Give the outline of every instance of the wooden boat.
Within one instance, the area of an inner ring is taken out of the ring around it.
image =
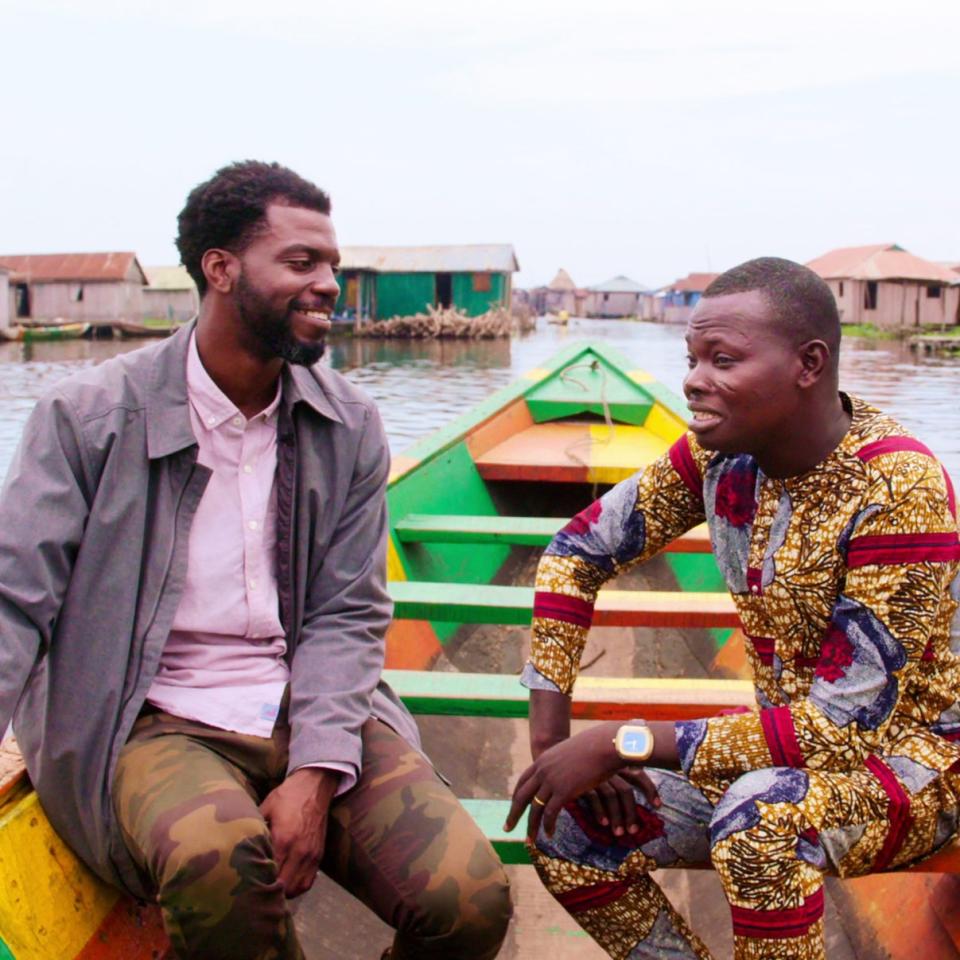
[[[83,337],[91,331],[92,327],[90,323],[68,323],[64,324],[40,325],[33,326],[18,325],[7,328],[0,328],[0,338],[10,341],[29,342],[41,342],[68,339],[78,339]]]
[[[177,329],[177,324],[164,322],[160,323],[140,323],[118,320],[110,323],[114,331],[124,338],[156,338],[168,336]]]
[[[603,490],[659,456],[683,432],[686,409],[678,397],[620,353],[599,345],[573,345],[395,459],[387,491],[391,522],[386,565],[397,614],[387,636],[387,678],[415,713],[440,716],[423,724],[428,750],[442,769],[465,754],[449,728],[450,717],[525,717],[528,701],[515,676],[532,610],[532,573],[538,553],[565,520]],[[753,702],[751,684],[735,678],[744,663],[736,613],[712,558],[705,528],[678,539],[639,581],[626,576],[600,594],[590,640],[607,654],[579,679],[572,699],[575,718],[644,717],[660,719],[701,716]],[[0,960],[119,960],[162,956],[166,946],[156,908],[140,906],[93,878],[52,831],[14,753],[8,755],[6,779],[0,754],[0,927]],[[949,850],[923,866],[927,873],[885,875],[842,886],[845,926],[858,931],[864,946],[879,937],[886,957],[908,960],[917,944],[936,944],[925,953],[940,958],[960,957],[957,922],[959,854]],[[505,775],[500,764],[493,785],[482,783],[479,794],[501,798],[464,801],[507,863],[523,863],[526,856],[520,837],[503,835]],[[688,655],[676,676],[666,666],[636,659],[650,635],[633,632],[653,627],[670,629],[663,651],[684,645]]]

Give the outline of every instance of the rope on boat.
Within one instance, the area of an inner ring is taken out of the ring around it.
[[[560,372],[558,378],[562,383],[574,385],[585,392],[589,392],[589,387],[580,380],[571,375],[571,371],[584,368],[588,369],[592,372],[600,374],[600,401],[602,405],[604,420],[608,428],[607,437],[597,442],[603,445],[611,444],[615,433],[614,426],[607,397],[607,373],[597,360],[569,365]],[[589,462],[576,452],[576,448],[586,445],[593,445],[593,439],[589,436],[574,441],[565,448],[564,453],[584,466],[589,468]],[[596,500],[599,484],[595,482],[592,486],[592,496]]]

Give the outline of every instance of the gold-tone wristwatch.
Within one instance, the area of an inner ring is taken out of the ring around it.
[[[652,755],[654,747],[654,736],[649,726],[642,721],[633,721],[620,726],[613,741],[617,753],[625,762],[634,763],[646,761]]]

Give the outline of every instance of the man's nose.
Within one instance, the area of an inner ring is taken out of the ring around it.
[[[339,295],[340,287],[337,281],[333,268],[326,264],[322,264],[313,276],[312,290],[314,294],[336,299]]]
[[[701,363],[695,363],[688,371],[683,381],[683,391],[685,396],[689,399],[703,392],[705,387],[705,378]]]

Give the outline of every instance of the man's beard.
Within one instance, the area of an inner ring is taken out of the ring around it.
[[[272,308],[263,296],[246,279],[242,272],[237,283],[235,302],[243,327],[245,344],[255,355],[264,360],[279,358],[296,365],[311,366],[323,356],[326,346],[325,341],[305,343],[295,338],[293,334],[289,309],[279,310]]]

